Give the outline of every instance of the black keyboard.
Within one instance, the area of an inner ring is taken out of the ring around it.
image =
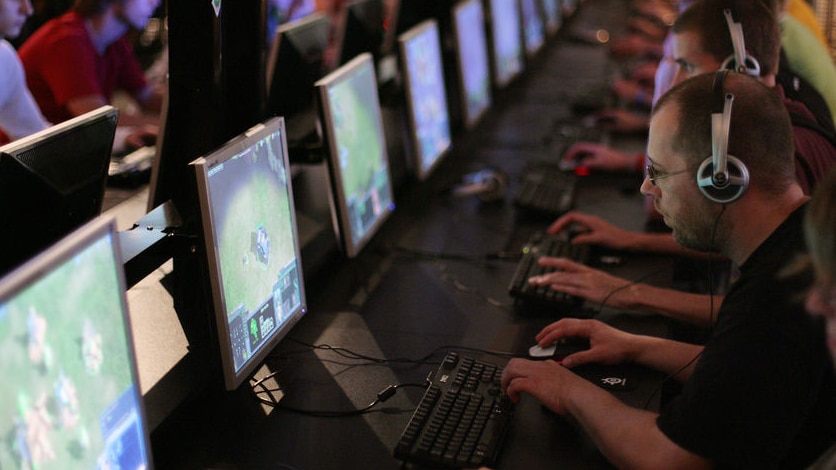
[[[567,258],[586,265],[590,257],[590,245],[571,245],[568,233],[553,235],[538,233],[533,236],[522,249],[522,257],[519,262],[509,285],[509,294],[519,302],[554,309],[560,313],[574,313],[582,303],[584,299],[553,290],[548,286],[536,286],[529,284],[528,279],[534,276],[553,271],[553,269],[539,266],[538,259],[543,256]]]
[[[403,461],[435,467],[447,467],[452,468],[490,466],[495,464],[512,415],[513,405],[501,391],[500,380],[503,366],[450,352],[439,367],[428,379],[430,383],[397,444],[394,451],[395,457]]]
[[[514,200],[515,207],[528,216],[555,218],[570,210],[574,204],[578,178],[574,175],[563,170],[556,164],[544,162],[540,162],[531,165],[526,169],[522,179],[522,185]]]

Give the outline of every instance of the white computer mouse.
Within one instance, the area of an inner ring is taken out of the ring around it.
[[[555,352],[556,348],[556,343],[546,347],[542,347],[538,345],[535,345],[529,348],[529,356],[533,358],[548,358],[553,356]]]

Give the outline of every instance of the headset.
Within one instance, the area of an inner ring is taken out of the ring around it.
[[[730,70],[720,70],[715,75],[713,85],[713,100],[711,120],[712,136],[712,155],[702,162],[697,173],[697,183],[700,190],[706,198],[716,203],[725,204],[733,202],[740,198],[748,188],[750,179],[748,169],[742,161],[728,153],[728,144],[732,105],[734,98],[734,94],[724,92],[724,81]]]
[[[722,69],[726,69],[745,74],[758,78],[761,71],[759,61],[746,53],[745,43],[742,25],[738,19],[736,9],[733,2],[732,7],[724,9],[723,12],[727,23],[733,46],[733,54],[724,60],[721,66]]]

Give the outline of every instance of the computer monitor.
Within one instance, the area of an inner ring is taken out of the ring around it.
[[[453,10],[455,36],[456,40],[458,75],[460,84],[462,108],[465,127],[472,128],[490,107],[492,103],[492,94],[487,42],[485,31],[484,11],[481,0],[465,0],[456,5]]]
[[[438,26],[434,20],[426,20],[399,37],[403,72],[409,116],[410,131],[413,148],[413,162],[416,175],[421,180],[425,179],[440,162],[450,149],[452,144],[450,121],[447,103]]]
[[[542,0],[543,14],[546,32],[550,35],[556,34],[559,30],[562,24],[562,14],[560,0]]]
[[[98,215],[101,211],[118,115],[117,109],[111,106],[102,107],[0,147],[0,254],[0,274],[13,268],[44,249],[74,229]]]
[[[114,219],[102,217],[84,225],[0,280],[0,348],[3,352],[0,415],[3,426],[4,443],[0,448],[0,468],[150,468],[152,461],[125,293],[123,271]]]
[[[326,14],[314,13],[296,21],[281,25],[277,30],[268,56],[267,75],[267,117],[284,116],[287,130],[287,140],[291,150],[291,160],[297,160],[295,150],[307,145],[315,145],[318,138],[316,128],[316,111],[314,83],[325,75],[327,71],[324,59],[330,32],[330,22]]]
[[[228,142],[215,151],[192,162],[197,176],[197,185],[213,307],[225,385],[228,390],[235,389],[254,372],[266,356],[305,314],[307,309],[285,133],[283,118],[277,117],[256,126]]]
[[[532,57],[541,49],[545,42],[545,27],[539,4],[540,0],[520,0],[520,8],[522,23],[522,29],[526,54],[527,56]]]
[[[385,18],[383,0],[355,0],[345,4],[340,16],[341,20],[337,27],[337,31],[335,35],[335,53],[338,60],[336,65],[340,66],[345,64],[361,53],[371,53],[374,57],[375,63],[379,62],[385,34],[384,25]]]
[[[492,52],[492,64],[495,84],[498,88],[502,88],[509,84],[523,69],[523,51],[521,27],[520,12],[518,0],[488,0],[491,18],[490,25]]]
[[[356,256],[379,229],[394,209],[393,190],[383,129],[373,60],[371,54],[365,53],[339,68],[318,82],[322,128],[327,145],[331,188],[332,215],[336,232],[345,255],[350,258]]]

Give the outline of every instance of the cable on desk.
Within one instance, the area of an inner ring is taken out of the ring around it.
[[[503,351],[499,351],[456,345],[447,345],[439,346],[423,356],[416,358],[378,358],[358,353],[342,347],[325,344],[321,345],[310,344],[288,336],[286,339],[306,347],[310,350],[324,350],[329,351],[348,359],[362,360],[367,361],[373,364],[415,364],[424,365],[429,364],[438,365],[441,363],[429,361],[432,357],[444,351],[455,350],[475,352],[493,356],[510,358],[513,357],[524,357],[524,354],[516,354]]]
[[[501,251],[482,254],[472,254],[450,253],[417,249],[396,245],[391,248],[397,254],[405,255],[420,260],[427,260],[431,261],[442,260],[449,260],[473,262],[497,261],[518,261],[521,256],[521,252],[505,251]]]
[[[251,384],[254,398],[263,404],[286,411],[313,417],[331,418],[335,418],[355,416],[365,414],[371,412],[377,405],[386,401],[396,394],[398,388],[409,387],[418,387],[425,388],[427,384],[410,383],[390,385],[385,388],[378,393],[373,401],[366,406],[362,408],[351,410],[308,410],[284,405],[273,396],[274,392],[281,391],[281,389],[270,389],[265,385],[265,381],[275,376],[275,372],[267,376],[260,379]],[[266,393],[270,399],[261,396],[260,393]],[[259,387],[263,392],[255,390]]]

